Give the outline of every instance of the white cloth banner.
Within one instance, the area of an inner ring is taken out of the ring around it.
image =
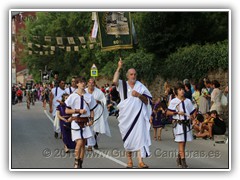
[[[92,38],[96,38],[97,37],[98,27],[98,23],[96,19],[94,22],[94,26],[93,27],[91,36]]]

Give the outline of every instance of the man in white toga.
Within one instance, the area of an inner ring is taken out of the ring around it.
[[[114,75],[113,82],[116,85],[120,95],[121,100],[118,106],[119,111],[119,115],[118,119],[120,132],[124,143],[124,147],[126,151],[128,161],[127,168],[133,168],[132,153],[133,152],[137,151],[138,163],[138,168],[148,168],[148,166],[143,162],[143,158],[150,156],[149,146],[151,145],[150,130],[150,124],[149,120],[152,112],[151,105],[152,96],[148,89],[140,82],[136,80],[137,75],[136,70],[132,68],[127,71],[127,81],[119,80],[119,72],[124,62],[120,59],[118,63],[118,67]]]

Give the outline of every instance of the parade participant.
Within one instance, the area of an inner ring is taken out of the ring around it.
[[[22,101],[23,97],[23,93],[21,89],[19,88],[18,87],[16,93],[18,102],[19,106]]]
[[[113,82],[116,85],[119,92],[121,101],[118,105],[119,113],[118,122],[119,120],[119,127],[128,159],[127,168],[132,168],[133,166],[132,156],[132,152],[137,151],[138,161],[138,168],[148,168],[148,166],[143,162],[143,158],[150,156],[149,146],[151,145],[150,130],[150,124],[149,120],[152,112],[150,104],[152,97],[148,89],[140,82],[136,80],[137,76],[135,69],[129,69],[126,74],[128,81],[119,80],[119,72],[123,65],[123,61],[121,59],[118,63],[118,67],[114,75]]]
[[[193,119],[193,116],[196,110],[195,109],[190,99],[184,97],[184,90],[185,88],[183,84],[179,83],[174,87],[174,92],[176,96],[176,98],[172,99],[169,106],[168,105],[167,115],[173,116],[173,130],[175,138],[175,142],[179,143],[178,144],[178,149],[179,151],[177,161],[177,165],[183,167],[181,168],[186,168],[188,167],[186,163],[185,156],[185,150],[186,142],[188,141],[192,141],[193,139],[191,123],[191,119]]]
[[[65,84],[64,80],[59,80],[59,82],[58,86],[55,87],[51,90],[49,102],[49,112],[53,114],[52,115],[54,119],[54,137],[57,138],[58,138],[58,133],[60,133],[60,130],[59,121],[56,115],[56,109],[59,104],[60,104],[62,97],[62,96],[65,92],[64,86],[65,88]]]
[[[71,138],[71,121],[71,116],[65,113],[66,107],[65,101],[68,97],[69,95],[66,93],[62,95],[62,100],[60,101],[64,102],[60,104],[57,106],[56,116],[57,115],[60,121],[60,125],[62,136],[64,138],[62,138],[64,145],[64,150],[67,154],[69,151],[69,149],[75,149],[75,143]]]
[[[43,103],[43,107],[45,111],[46,109],[46,104],[49,103],[49,91],[50,91],[46,84],[44,84],[43,89],[41,92],[42,99],[41,97]]]
[[[99,133],[101,134],[105,134],[110,137],[111,137],[110,129],[109,128],[108,119],[109,115],[106,104],[106,100],[105,96],[101,90],[96,87],[96,83],[94,79],[92,78],[90,78],[87,85],[88,85],[88,88],[85,89],[86,92],[92,95],[98,104],[102,104],[100,105],[99,105],[94,109],[94,113],[95,117],[99,118],[92,126],[94,134],[94,138],[89,138],[87,141],[88,146],[88,150],[91,152],[93,144],[95,149],[98,149],[97,137]]]
[[[69,96],[65,102],[66,106],[67,106],[66,110],[66,114],[72,114],[72,120],[71,126],[72,140],[76,142],[75,153],[75,157],[74,168],[82,168],[82,165],[85,151],[85,147],[86,139],[93,137],[93,133],[90,127],[93,123],[94,115],[94,109],[97,105],[96,101],[91,94],[85,92],[86,80],[82,77],[78,77],[74,80],[76,80],[76,84],[78,87],[77,91],[76,91]]]
[[[161,102],[159,102],[154,108],[150,118],[150,123],[151,123],[154,130],[154,140],[157,141],[157,138],[160,142],[161,140],[161,134],[162,130],[165,126],[164,122],[163,121],[164,118],[166,118],[165,111],[167,109],[166,105],[165,105]]]
[[[71,86],[65,89],[65,92],[70,95],[71,94],[76,90],[77,90],[77,87],[75,81],[75,77],[72,77],[71,84]]]
[[[54,87],[57,87],[59,84],[59,72],[55,71],[54,74],[54,78],[53,83]]]

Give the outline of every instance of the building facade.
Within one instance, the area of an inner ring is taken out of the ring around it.
[[[26,21],[32,21],[36,20],[36,13],[34,12],[10,12],[12,13],[11,24],[11,28],[12,40],[11,38],[12,43],[11,50],[11,57],[12,69],[11,67],[12,75],[12,85],[21,83],[21,84],[25,85],[27,80],[33,76],[29,75],[29,71],[27,68],[27,66],[22,63],[20,54],[25,50],[23,44],[26,40],[27,42],[26,37],[22,37],[20,33],[21,29],[24,29]]]

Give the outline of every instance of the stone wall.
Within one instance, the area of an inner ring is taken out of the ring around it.
[[[165,81],[161,76],[157,76],[151,84],[147,86],[151,93],[154,101],[159,97],[164,95],[164,85]],[[221,85],[220,88],[223,91],[228,84],[229,79],[228,78],[228,71],[224,71],[220,69],[219,70],[213,71],[208,73],[208,77],[212,82],[212,80],[216,80],[219,81],[220,85]],[[108,79],[101,77],[97,77],[96,80],[98,86],[102,86],[107,83],[112,84],[112,79]],[[223,118],[226,120],[228,120],[229,115],[228,114],[229,111],[228,106],[226,107],[224,107],[224,111]],[[174,80],[168,80],[168,83],[171,85],[175,85],[178,80],[176,79]],[[185,79],[183,76],[182,80]],[[145,84],[144,81],[143,83]]]

